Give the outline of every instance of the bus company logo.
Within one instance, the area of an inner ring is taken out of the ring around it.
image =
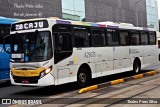
[[[3,47],[0,47],[0,53],[4,53],[4,51]],[[10,49],[10,47],[6,47],[6,51],[9,51]]]
[[[140,53],[137,49],[129,49],[129,54],[135,54]]]
[[[2,104],[11,104],[11,99],[2,99]]]
[[[25,76],[27,75],[27,72],[22,72],[22,75]]]

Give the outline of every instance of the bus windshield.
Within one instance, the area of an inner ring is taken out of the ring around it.
[[[51,37],[50,32],[44,31],[46,32],[36,32],[28,33],[14,34],[10,36],[11,44],[11,61],[16,62],[36,62],[49,60],[53,56],[52,47]]]

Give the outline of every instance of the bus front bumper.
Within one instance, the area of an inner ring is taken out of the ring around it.
[[[14,85],[28,86],[44,86],[55,85],[54,77],[50,74],[48,74],[43,77],[39,79],[38,78],[38,83],[16,83],[13,78],[11,74],[10,75],[11,84]]]

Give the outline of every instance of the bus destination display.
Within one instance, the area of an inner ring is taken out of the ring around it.
[[[40,20],[38,21],[34,21],[24,22],[13,24],[11,28],[11,31],[15,31],[26,30],[33,29],[46,28],[48,27],[48,23],[47,20]]]

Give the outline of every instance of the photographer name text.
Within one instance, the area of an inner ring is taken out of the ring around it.
[[[14,4],[14,8],[20,8],[18,9],[27,8],[32,8],[30,9],[36,8],[34,9],[38,8],[36,9],[42,9],[43,7],[43,5],[39,4],[33,4],[35,5],[31,4]]]

